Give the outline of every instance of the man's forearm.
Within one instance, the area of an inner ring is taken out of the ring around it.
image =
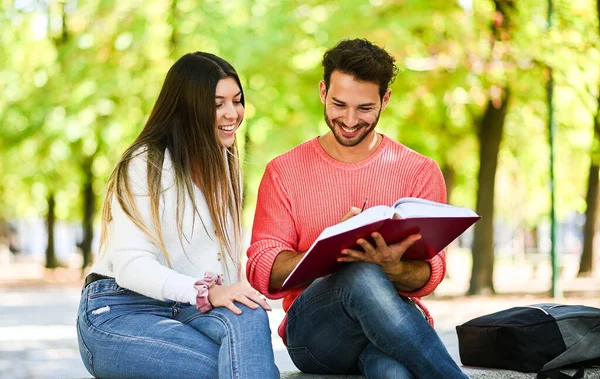
[[[284,281],[293,270],[296,266],[299,261],[301,260],[305,253],[298,253],[291,251],[281,251],[277,256],[273,264],[270,277],[269,290],[272,291],[277,290],[282,287]]]
[[[430,264],[424,261],[407,261],[403,263],[403,268],[401,272],[386,272],[390,280],[398,291],[405,292],[411,292],[421,288],[429,281],[432,272]]]

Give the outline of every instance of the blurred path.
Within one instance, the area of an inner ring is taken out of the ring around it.
[[[88,376],[79,356],[75,326],[76,311],[79,299],[79,288],[71,286],[65,287],[45,287],[4,290],[0,293],[0,378],[12,379],[31,378],[71,378]]]
[[[0,379],[50,378],[80,378],[89,376],[79,358],[75,326],[75,322],[80,292],[80,274],[78,270],[61,269],[49,274],[37,266],[22,264],[0,265]],[[496,271],[496,289],[505,294],[497,296],[464,297],[469,276],[466,265],[461,264],[456,255],[449,268],[450,276],[426,302],[436,321],[436,329],[455,359],[459,362],[455,326],[475,317],[519,305],[549,302],[568,304],[582,304],[600,308],[600,277],[563,279],[561,283],[567,297],[562,299],[551,299],[545,296],[549,283],[545,280],[547,272],[540,271],[534,276],[523,266],[517,268],[498,265]],[[273,311],[270,315],[276,362],[282,371],[295,369],[277,333],[277,327],[284,314],[279,301],[271,301]]]
[[[76,378],[86,377],[87,373],[79,357],[74,326],[80,290],[77,286],[68,286],[13,289],[9,292],[3,290],[0,294],[0,378],[11,379],[40,378]],[[427,303],[436,319],[436,329],[457,361],[459,362],[455,326],[477,316],[518,305],[553,301],[549,299],[531,295],[502,297],[434,298],[428,299]],[[279,302],[271,302],[274,309],[271,315],[271,325],[276,361],[281,370],[290,370],[294,368],[284,347],[276,333],[277,326],[284,314]],[[570,298],[561,300],[562,303],[577,303],[600,307],[600,297],[591,298]]]

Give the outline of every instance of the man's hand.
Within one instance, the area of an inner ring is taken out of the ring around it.
[[[276,257],[271,270],[269,286],[269,291],[272,292],[276,291],[282,287],[284,281],[293,270],[301,259],[302,259],[306,252],[298,253],[291,251],[282,251]],[[344,215],[340,221],[341,222],[345,221],[361,213],[360,208],[355,207],[351,207],[349,211]]]
[[[386,274],[393,274],[397,275],[402,273],[404,264],[401,259],[408,248],[421,238],[420,234],[410,235],[402,241],[388,246],[384,238],[376,232],[371,235],[375,242],[375,247],[363,238],[356,241],[362,247],[364,251],[349,249],[342,250],[343,257],[338,259],[339,262],[358,262],[362,261],[371,262],[380,265]]]
[[[344,215],[340,221],[340,223],[345,221],[361,213],[361,209],[356,207],[351,207],[349,211]]]
[[[338,262],[370,262],[380,265],[397,290],[407,292],[413,291],[424,286],[428,281],[431,275],[431,267],[429,263],[424,261],[402,261],[401,258],[408,249],[412,245],[421,238],[421,234],[416,234],[409,236],[399,243],[388,245],[380,234],[376,232],[371,235],[375,242],[375,246],[363,239],[356,240],[363,249],[363,251],[348,249],[342,250],[343,257],[338,258]]]

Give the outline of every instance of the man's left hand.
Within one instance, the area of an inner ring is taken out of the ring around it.
[[[388,245],[380,233],[375,232],[371,235],[375,242],[375,246],[364,239],[357,240],[358,245],[362,247],[363,251],[351,249],[344,249],[342,252],[343,257],[338,258],[338,262],[369,262],[377,264],[382,267],[383,271],[389,275],[401,275],[404,270],[405,263],[400,260],[408,248],[421,238],[420,234],[410,235],[402,241],[394,244]]]

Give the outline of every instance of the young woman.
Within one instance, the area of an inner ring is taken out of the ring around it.
[[[262,296],[240,279],[241,235],[241,184],[235,133],[244,117],[244,97],[238,74],[228,62],[212,54],[197,52],[182,57],[169,70],[155,105],[141,134],[124,153],[109,179],[102,219],[101,256],[86,279],[79,309],[77,324],[80,353],[86,367],[93,376],[109,378],[279,378],[279,372],[274,363],[269,324],[266,311],[271,309]]]

